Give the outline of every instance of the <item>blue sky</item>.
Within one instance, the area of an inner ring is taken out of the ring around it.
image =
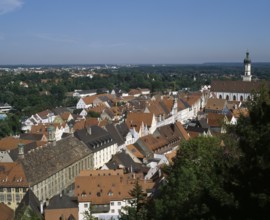
[[[140,63],[155,64],[178,64],[213,62],[242,62],[248,48],[253,62],[270,62],[270,0],[228,0],[224,1],[212,0],[0,0],[0,65],[13,64],[94,64],[98,63],[115,64],[136,64]]]

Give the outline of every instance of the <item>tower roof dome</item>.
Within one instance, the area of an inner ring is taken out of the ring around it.
[[[250,58],[249,57],[249,52],[246,52],[246,56],[244,60],[244,64],[250,64],[251,62]]]

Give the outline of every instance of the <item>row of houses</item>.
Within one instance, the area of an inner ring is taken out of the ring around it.
[[[129,196],[123,191],[124,187],[113,190],[112,185],[114,181],[119,185],[121,180],[127,186],[133,187],[135,181],[138,177],[142,185],[147,182],[145,189],[149,196],[155,192],[155,186],[163,178],[160,167],[164,164],[172,163],[172,157],[176,155],[177,148],[182,141],[200,135],[207,136],[222,132],[222,122],[226,119],[228,123],[233,123],[232,117],[234,110],[240,112],[241,102],[230,102],[225,99],[218,99],[207,90],[201,92],[176,94],[172,96],[133,97],[121,106],[124,110],[124,116],[121,120],[104,118],[95,119],[75,114],[63,109],[49,110],[33,115],[23,123],[30,122],[27,129],[28,133],[22,134],[18,137],[10,137],[0,140],[0,172],[1,176],[0,183],[0,201],[15,209],[20,204],[24,197],[29,191],[33,193],[41,205],[38,210],[44,215],[43,205],[46,204],[45,214],[54,207],[55,201],[60,201],[64,198],[68,199],[73,206],[77,207],[75,212],[67,214],[75,219],[83,219],[83,213],[90,208],[94,209],[93,215],[100,218],[117,218],[121,209],[128,204]],[[73,199],[66,197],[68,193],[72,193]],[[90,109],[104,104],[100,98],[100,103]],[[107,186],[100,186],[106,180]],[[112,171],[122,169],[116,174]],[[92,186],[91,182],[98,183]]]

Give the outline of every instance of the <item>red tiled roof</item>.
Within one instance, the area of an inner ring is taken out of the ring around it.
[[[150,149],[153,151],[154,151],[161,148],[166,146],[168,143],[165,138],[158,136],[160,137],[155,137],[151,134],[144,136],[140,138],[143,143]]]
[[[82,99],[86,105],[89,105],[93,103],[93,101],[98,97],[95,95],[91,96],[87,96],[82,98]]]
[[[179,130],[183,137],[186,141],[190,139],[190,137],[185,129],[181,123],[182,122],[177,121],[176,124],[176,126]]]
[[[129,128],[135,127],[136,131],[139,131],[140,128],[141,126],[143,122],[145,126],[150,127],[152,126],[153,114],[154,113],[133,112],[129,112],[126,119],[126,123]]]
[[[41,112],[40,112],[36,114],[40,116],[39,117],[43,118],[47,118],[49,115],[49,114],[53,113],[51,111],[47,109],[48,110],[45,110]]]
[[[208,123],[210,127],[221,127],[224,122],[225,115],[221,114],[213,113],[208,113],[207,119],[208,117]]]
[[[121,201],[125,199],[130,199],[132,198],[129,192],[133,189],[136,179],[132,176],[136,174],[123,174],[123,171],[119,170],[103,170],[95,171],[89,172],[89,176],[83,175],[77,176],[75,179],[75,196],[77,196],[79,202],[90,202],[93,204],[108,204],[112,201]],[[140,180],[139,183],[144,191],[148,189],[152,189],[154,185],[153,181],[148,181]]]
[[[0,141],[0,150],[4,151],[9,150],[15,149],[17,148],[19,143],[26,144],[28,144],[34,141],[29,140],[26,140],[15,138],[11,136],[3,138]]]
[[[136,145],[131,144],[126,146],[128,150],[138,158],[143,159],[144,157],[144,155],[134,146]]]
[[[170,152],[165,154],[165,156],[168,160],[170,164],[173,164],[173,158],[175,158],[177,154],[177,150],[174,150]]]
[[[0,203],[0,211],[1,215],[0,216],[0,220],[9,220],[13,219],[14,215],[14,211],[6,205],[4,203]]]
[[[229,81],[214,80],[211,84],[211,91],[214,92],[225,92],[244,93],[250,93],[254,90],[259,90],[262,85],[264,84],[269,87],[270,83],[270,82],[266,81],[253,81],[249,82],[245,81]]]
[[[221,99],[211,98],[210,100],[209,98],[205,107],[205,109],[212,110],[221,110],[219,111],[223,110],[226,105],[227,101],[226,99]]]
[[[27,181],[26,176],[22,167],[21,164],[14,162],[10,163],[0,163],[0,187],[28,187],[29,185],[29,183]]]

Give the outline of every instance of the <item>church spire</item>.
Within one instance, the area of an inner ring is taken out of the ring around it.
[[[245,71],[243,77],[243,81],[251,81],[252,76],[251,73],[251,60],[249,56],[249,52],[247,50],[246,55],[246,56],[244,60],[244,67]]]

